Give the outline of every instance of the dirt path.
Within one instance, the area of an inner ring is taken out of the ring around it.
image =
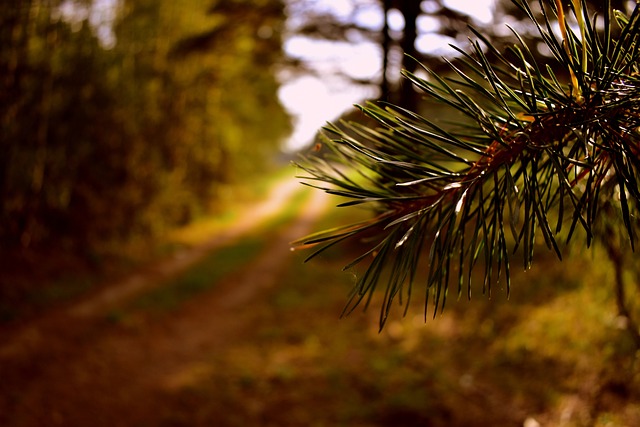
[[[84,322],[105,315],[111,310],[142,294],[162,285],[167,279],[180,273],[196,263],[212,251],[227,245],[260,226],[267,219],[277,214],[282,206],[286,204],[301,187],[295,180],[285,180],[274,186],[264,201],[244,213],[237,221],[222,232],[212,236],[203,243],[146,266],[116,282],[103,285],[97,292],[91,293],[74,302],[70,306],[59,309],[51,310],[28,322],[4,333],[0,345],[0,357],[27,352],[36,352],[39,345],[48,340],[53,328],[57,327],[61,317],[68,321],[67,317],[76,318],[76,322]]]
[[[156,286],[165,279],[187,268],[211,251],[231,242],[260,225],[258,218],[266,218],[276,213],[301,187],[294,180],[275,189],[267,201],[248,213],[222,235],[180,257],[141,272],[121,282],[108,287],[103,291],[60,312],[51,313],[7,336],[0,345],[0,425],[17,426],[63,425],[68,426],[157,426],[159,408],[176,403],[171,401],[172,392],[189,386],[191,381],[203,374],[206,360],[232,342],[239,340],[255,318],[255,304],[264,304],[269,291],[277,285],[278,277],[291,261],[289,242],[305,234],[327,204],[324,193],[315,191],[292,224],[274,238],[249,268],[225,278],[214,289],[187,302],[176,311],[164,316],[143,314],[133,315],[119,323],[108,322],[104,315],[109,310]]]
[[[131,276],[118,283],[106,286],[103,292],[76,306],[71,309],[71,314],[82,317],[94,316],[139,294],[160,285],[163,280],[176,274],[194,264],[211,251],[224,246],[256,228],[268,218],[275,215],[300,188],[300,184],[294,180],[285,180],[272,189],[266,200],[243,214],[236,222],[221,233],[213,236],[201,245],[181,252],[171,258]]]

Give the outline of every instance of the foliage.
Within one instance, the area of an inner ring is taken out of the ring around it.
[[[31,1],[3,3],[1,10],[0,97],[0,151],[0,238],[4,246],[31,247],[55,242],[77,248],[94,247],[140,235],[154,235],[173,225],[185,223],[219,205],[233,184],[268,167],[268,160],[289,127],[288,118],[276,100],[277,82],[269,67],[280,57],[280,24],[284,18],[279,1],[233,2],[187,0],[176,2],[133,0],[121,1],[113,26],[115,45],[105,47],[88,21],[74,22],[63,19],[57,8],[60,2]],[[212,35],[206,49],[181,51],[186,41],[206,34]],[[219,34],[215,31],[232,23],[232,30]],[[247,12],[247,19],[236,19],[241,10]],[[223,7],[235,5],[235,15]]]
[[[428,261],[427,300],[433,299],[433,315],[444,306],[451,284],[456,283],[458,295],[472,296],[473,269],[484,264],[481,291],[490,295],[494,284],[505,283],[509,293],[511,258],[517,249],[525,269],[531,268],[537,239],[542,236],[546,245],[562,259],[563,246],[582,234],[588,247],[595,240],[611,239],[611,228],[621,232],[621,241],[633,248],[638,230],[637,213],[640,196],[638,189],[640,80],[638,76],[638,38],[640,34],[640,5],[627,17],[606,3],[604,16],[591,16],[584,1],[572,1],[571,14],[559,2],[539,1],[543,16],[537,19],[528,2],[517,0],[513,3],[531,19],[560,69],[564,69],[568,82],[550,65],[537,61],[529,46],[513,31],[517,42],[502,53],[477,30],[471,52],[456,49],[462,58],[447,76],[424,68],[423,75],[404,72],[406,77],[442,109],[450,109],[449,121],[432,120],[406,108],[382,103],[363,106],[362,111],[378,123],[376,128],[350,123],[342,129],[334,125],[326,126],[328,158],[309,156],[303,166],[307,184],[349,199],[338,206],[369,205],[376,215],[362,222],[318,233],[297,243],[318,248],[309,258],[344,240],[359,240],[367,249],[345,268],[365,263],[367,271],[359,277],[345,312],[370,298],[379,282],[387,283],[379,324],[383,327],[395,300],[407,306],[424,257]],[[344,172],[344,166],[354,166],[354,172]],[[616,24],[621,32],[614,37]]]

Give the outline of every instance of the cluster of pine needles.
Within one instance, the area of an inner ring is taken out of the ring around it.
[[[366,305],[378,283],[386,285],[379,323],[383,327],[395,300],[407,308],[419,270],[426,267],[425,317],[432,300],[434,316],[444,305],[450,288],[457,289],[458,298],[479,285],[485,295],[498,283],[509,292],[511,263],[516,252],[526,270],[531,267],[538,238],[561,259],[564,246],[580,237],[588,247],[595,241],[613,238],[604,234],[616,229],[619,243],[634,248],[638,226],[640,151],[640,77],[638,67],[640,51],[640,5],[629,16],[614,10],[606,0],[604,16],[590,15],[585,2],[576,0],[566,10],[560,1],[539,1],[541,14],[536,15],[526,1],[513,1],[530,19],[554,58],[542,65],[521,36],[512,28],[515,43],[501,52],[482,34],[474,30],[469,52],[458,48],[459,58],[445,76],[424,67],[419,74],[402,73],[428,100],[450,110],[455,123],[426,118],[417,112],[380,102],[367,104],[359,108],[377,123],[373,126],[351,122],[325,126],[327,155],[309,155],[301,163],[304,183],[346,199],[340,206],[366,205],[374,211],[366,221],[316,233],[296,243],[314,249],[309,258],[343,241],[356,239],[363,251],[344,268],[364,265],[345,310],[346,314],[364,301]],[[480,285],[472,284],[476,267],[485,270]]]

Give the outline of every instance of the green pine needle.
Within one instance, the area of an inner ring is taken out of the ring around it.
[[[542,22],[536,21],[526,1],[517,0],[516,4],[532,19],[559,67],[537,64],[532,52],[514,30],[516,42],[504,55],[477,31],[471,52],[463,52],[458,66],[451,65],[451,75],[442,76],[425,68],[427,77],[403,73],[428,98],[466,119],[454,125],[446,125],[399,106],[373,102],[359,108],[378,125],[374,127],[345,122],[342,127],[330,125],[325,130],[330,155],[308,157],[300,164],[306,174],[300,178],[324,191],[348,199],[342,206],[371,205],[374,215],[367,221],[303,238],[296,244],[321,251],[347,240],[358,240],[363,253],[347,266],[364,265],[366,270],[359,278],[344,313],[368,302],[379,283],[386,285],[380,317],[380,327],[384,326],[394,301],[407,306],[418,272],[426,271],[427,304],[433,304],[433,315],[444,307],[450,284],[455,282],[459,297],[466,286],[470,298],[472,270],[483,264],[482,292],[489,295],[495,285],[504,282],[510,288],[510,261],[518,249],[525,269],[531,267],[538,237],[561,259],[564,247],[582,230],[587,246],[599,235],[606,214],[621,218],[630,246],[634,248],[638,225],[640,153],[640,77],[638,73],[640,6],[628,17],[610,11],[603,17],[602,32],[596,31],[596,19],[589,21],[585,3],[574,1],[572,18],[579,23],[577,35],[567,26],[561,29],[565,39],[557,39],[554,18],[565,14],[551,2],[539,2],[544,13]],[[610,41],[613,25],[621,27],[617,40]],[[556,74],[563,69],[569,78],[567,84]],[[601,209],[604,203],[613,203],[616,209]],[[359,179],[345,170],[353,168]]]

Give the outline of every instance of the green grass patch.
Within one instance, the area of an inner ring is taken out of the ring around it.
[[[185,301],[214,287],[222,278],[239,270],[246,265],[248,261],[256,257],[264,247],[264,241],[256,237],[245,238],[233,245],[216,251],[210,254],[184,273],[170,280],[160,288],[142,296],[130,305],[129,310],[160,311],[173,310]]]
[[[272,218],[268,218],[265,223],[261,225],[261,229],[271,232],[291,224],[298,216],[305,203],[308,201],[311,195],[311,189],[301,187],[287,202],[286,206],[281,207],[278,215]]]
[[[76,297],[90,290],[93,286],[93,281],[90,277],[84,276],[82,277],[72,277],[59,279],[50,285],[31,294],[30,298],[37,306],[46,306],[57,303],[66,301]]]
[[[166,283],[160,288],[141,297],[131,304],[128,310],[159,311],[173,310],[187,300],[214,287],[221,279],[243,268],[251,268],[251,263],[267,246],[279,229],[288,225],[294,220],[309,197],[311,191],[303,189],[294,194],[284,207],[279,211],[275,217],[265,219],[264,223],[257,226],[257,229],[248,236],[240,237],[238,241],[224,248],[214,251],[184,273]]]
[[[240,216],[243,211],[250,210],[255,204],[268,196],[271,189],[285,181],[294,179],[294,170],[289,167],[275,170],[242,191],[236,190],[226,202],[224,209],[217,213],[204,216],[197,219],[185,226],[172,231],[167,241],[161,243],[170,250],[186,246],[193,246],[199,244],[233,224]]]

